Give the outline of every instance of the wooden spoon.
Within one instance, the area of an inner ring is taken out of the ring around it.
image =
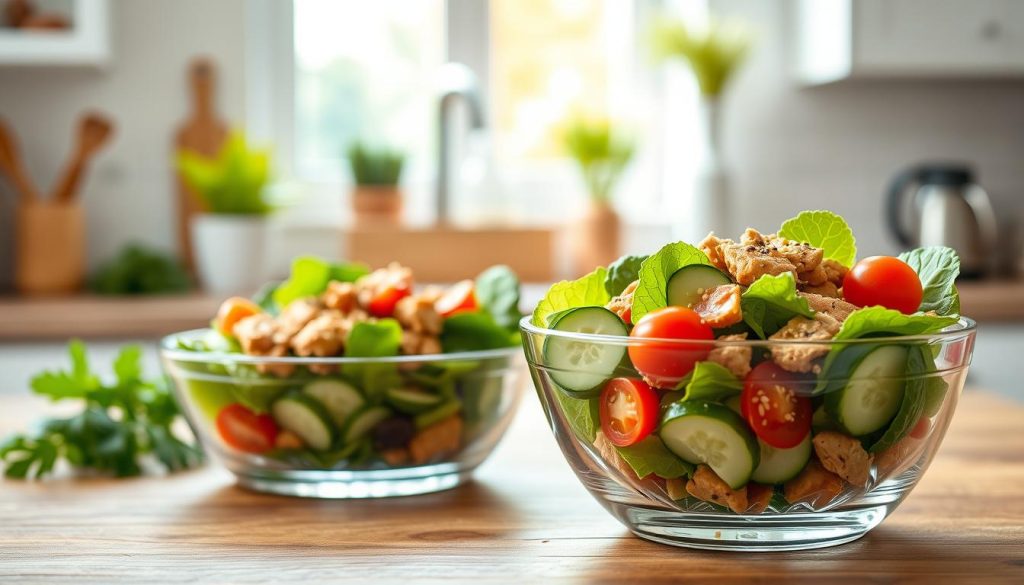
[[[39,199],[39,193],[26,171],[18,149],[14,133],[4,121],[0,118],[0,171],[7,175],[18,194],[19,200],[24,204],[28,204]]]
[[[88,162],[106,143],[113,132],[113,123],[103,115],[96,113],[88,113],[80,120],[77,133],[77,141],[76,148],[62,176],[54,190],[53,196],[55,201],[65,203],[72,201],[78,192],[83,175]]]

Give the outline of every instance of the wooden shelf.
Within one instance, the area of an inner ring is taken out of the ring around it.
[[[70,337],[156,337],[177,331],[207,326],[217,309],[220,299],[201,295],[144,297],[107,297],[87,296],[40,298],[0,298],[0,340],[63,339]]]
[[[961,299],[961,313],[966,316],[979,321],[1024,321],[1024,280],[993,280],[991,281],[976,281],[961,282],[957,284]]]

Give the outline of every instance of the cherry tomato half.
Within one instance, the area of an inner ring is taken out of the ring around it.
[[[925,416],[919,420],[909,433],[909,436],[915,439],[922,439],[926,437],[930,431],[931,425],[929,418]]]
[[[251,453],[261,453],[271,450],[274,446],[278,431],[277,425],[268,414],[256,414],[241,404],[235,403],[223,408],[218,414],[216,420],[216,427],[221,437],[229,446],[240,451]]]
[[[602,432],[613,445],[623,447],[635,444],[647,437],[654,431],[659,418],[660,402],[657,392],[642,380],[629,378],[615,378],[606,383],[600,396],[599,413]]]
[[[648,343],[630,345],[628,349],[629,356],[633,364],[648,383],[661,388],[671,388],[693,370],[695,363],[705,359],[712,348],[711,344],[676,344],[652,341]],[[711,328],[703,323],[699,315],[690,308],[671,306],[650,312],[638,321],[630,334],[632,338],[696,340],[712,340],[714,336]]]
[[[435,309],[441,316],[446,318],[458,313],[475,311],[478,307],[478,303],[475,292],[475,283],[471,280],[463,280],[450,287],[434,304]]]
[[[411,291],[409,288],[390,285],[380,288],[374,297],[372,297],[367,307],[368,312],[373,316],[380,318],[389,317],[393,315],[397,303],[403,298],[410,295]]]
[[[811,400],[805,396],[798,395],[795,390],[803,380],[800,376],[784,370],[773,362],[767,361],[758,365],[747,375],[741,397],[741,412],[754,432],[761,440],[775,448],[786,449],[800,444],[810,431],[813,412]]]
[[[231,297],[223,302],[220,306],[214,324],[215,328],[222,334],[229,337],[233,337],[233,327],[240,321],[245,318],[262,312],[262,309],[255,303],[247,299],[240,297]]]
[[[917,312],[923,297],[922,284],[916,272],[909,265],[897,258],[888,256],[872,256],[859,261],[845,276],[843,284],[843,296],[848,301],[861,307],[878,305],[907,314]]]

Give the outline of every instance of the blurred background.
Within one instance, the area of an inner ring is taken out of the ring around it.
[[[286,0],[0,0],[0,361],[5,389],[23,390],[31,372],[54,364],[68,336],[111,340],[95,346],[100,353],[127,338],[144,340],[207,323],[221,298],[285,276],[293,256],[308,254],[380,264],[393,259],[412,265],[421,280],[450,283],[498,262],[510,264],[531,284],[526,303],[537,300],[547,282],[585,272],[621,254],[650,252],[672,237],[696,241],[710,230],[733,237],[748,224],[768,232],[802,209],[831,208],[852,225],[862,257],[927,244],[952,245],[964,258],[963,312],[982,321],[973,383],[1022,397],[1014,364],[1024,350],[1024,286],[1018,279],[1024,248],[1024,3],[1008,0]]]

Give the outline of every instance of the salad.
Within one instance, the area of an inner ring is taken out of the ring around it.
[[[727,509],[738,514],[757,514],[798,505],[815,511],[845,500],[910,467],[943,404],[948,387],[935,368],[933,348],[921,341],[891,338],[938,332],[959,322],[959,300],[955,284],[960,262],[952,250],[940,247],[920,248],[894,257],[878,256],[857,260],[855,239],[844,219],[828,211],[804,211],[769,235],[748,228],[736,241],[711,234],[696,246],[681,242],[668,244],[650,256],[626,256],[577,280],[554,284],[532,314],[532,324],[550,331],[539,350],[562,414],[575,433],[630,481],[652,482],[683,509]],[[589,341],[578,333],[602,336]]]
[[[183,376],[188,407],[221,445],[236,453],[253,454],[309,469],[421,465],[447,459],[487,432],[502,406],[502,379],[494,365],[505,362],[489,353],[449,357],[443,355],[482,350],[502,350],[519,345],[519,280],[507,266],[494,266],[475,278],[444,287],[415,288],[411,269],[395,263],[373,271],[356,264],[332,264],[313,257],[295,259],[289,280],[261,291],[255,300],[236,297],[224,300],[209,330],[197,335],[183,334],[176,339],[178,349],[222,355],[224,359],[190,362],[178,360],[176,366],[199,371]],[[399,358],[364,362],[320,360],[303,363],[289,358]]]

